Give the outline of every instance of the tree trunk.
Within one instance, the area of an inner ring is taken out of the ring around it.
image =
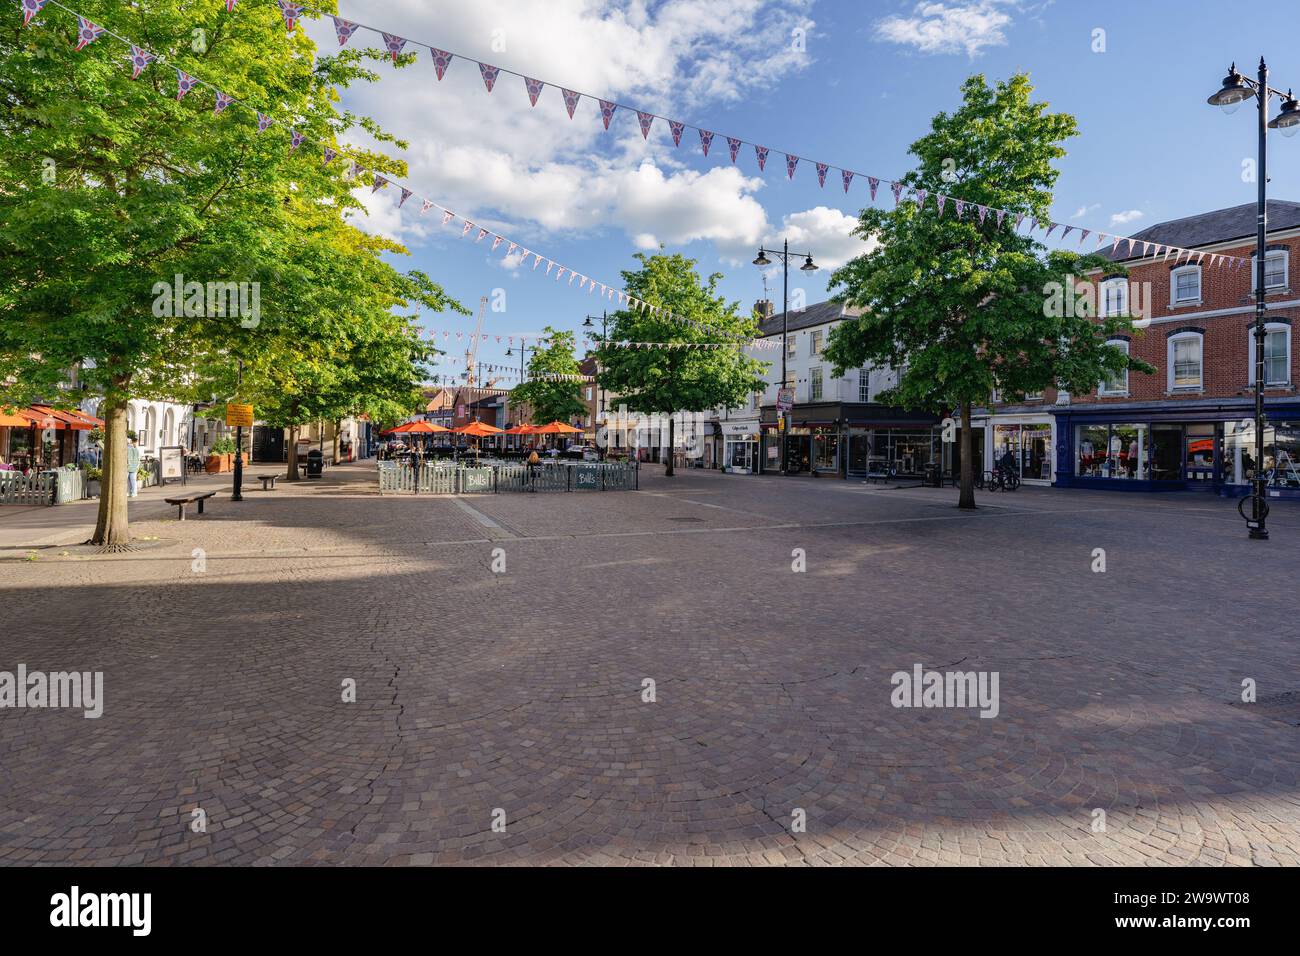
[[[333,460],[336,465],[339,463],[340,453],[340,442],[341,420],[334,420],[334,432],[332,446],[332,450]]]
[[[972,510],[976,508],[974,492],[974,457],[975,441],[971,421],[971,402],[965,401],[961,403],[962,437],[963,448],[961,458],[960,490],[958,508]]]
[[[669,414],[669,434],[666,461],[666,466],[665,477],[674,477],[675,423],[675,415]]]
[[[124,547],[129,545],[127,466],[127,401],[121,398],[105,399],[102,408],[105,434],[100,497],[96,528],[90,543],[104,547]]]
[[[289,427],[289,440],[287,457],[288,461],[288,467],[286,481],[295,482],[301,480],[299,472],[296,448],[298,440],[300,425],[294,424]]]

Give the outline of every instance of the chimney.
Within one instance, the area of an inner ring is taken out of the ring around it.
[[[771,300],[763,299],[755,301],[754,310],[757,314],[760,321],[771,317],[774,313],[774,305]]]

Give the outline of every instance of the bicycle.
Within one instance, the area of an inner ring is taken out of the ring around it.
[[[1016,491],[1020,485],[1020,477],[1013,472],[999,468],[984,472],[976,482],[977,488],[986,489],[992,491]]]

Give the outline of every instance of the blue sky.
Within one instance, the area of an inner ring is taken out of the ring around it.
[[[1271,2],[1263,15],[1225,15],[1223,4],[1205,2],[1051,2],[967,0],[933,3],[838,0],[487,0],[453,7],[410,0],[340,0],[340,15],[513,70],[719,131],[707,159],[690,129],[674,149],[666,123],[658,120],[644,142],[634,113],[619,112],[605,133],[595,102],[584,99],[570,121],[558,90],[547,87],[533,108],[518,77],[503,75],[488,95],[473,63],[457,59],[439,84],[426,50],[413,68],[381,70],[381,82],[346,94],[343,105],[378,118],[389,130],[409,140],[410,186],[496,231],[600,281],[618,284],[634,253],[663,245],[699,259],[701,271],[722,271],[724,294],[747,306],[763,292],[761,271],[749,264],[757,244],[787,236],[833,267],[862,248],[847,234],[869,193],[863,181],[844,194],[835,171],[819,189],[813,159],[887,178],[910,169],[907,148],[938,110],[954,108],[961,81],[975,71],[998,79],[1026,69],[1043,100],[1079,118],[1081,135],[1067,145],[1053,218],[1093,230],[1129,235],[1155,222],[1254,200],[1256,186],[1241,175],[1255,148],[1253,117],[1246,107],[1230,117],[1204,104],[1232,60],[1252,73],[1260,55],[1268,56],[1275,86],[1300,85],[1300,54],[1285,43],[1294,8]],[[413,201],[397,214],[393,189],[365,199],[373,213],[362,225],[400,238],[411,250],[408,264],[424,269],[470,308],[486,295],[505,310],[487,312],[479,361],[507,365],[505,335],[536,335],[546,324],[578,330],[585,315],[610,304],[503,257],[424,216]],[[1300,140],[1273,135],[1271,196],[1300,200]],[[772,147],[766,172],[760,174],[748,145],[732,168],[723,132]],[[473,330],[473,318],[429,315],[426,328],[453,331],[449,353],[464,352],[453,333]],[[812,303],[824,297],[828,269],[792,280]],[[329,20],[305,25],[321,45],[336,43]],[[803,156],[793,182],[786,179],[782,152]],[[455,376],[464,366],[445,362],[437,371]],[[351,42],[378,45],[376,36],[362,32]],[[1097,29],[1104,30],[1104,52],[1093,51]]]

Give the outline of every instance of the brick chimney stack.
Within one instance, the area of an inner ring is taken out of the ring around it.
[[[772,301],[765,299],[755,301],[754,310],[757,314],[760,321],[771,317],[774,313],[774,305]]]

